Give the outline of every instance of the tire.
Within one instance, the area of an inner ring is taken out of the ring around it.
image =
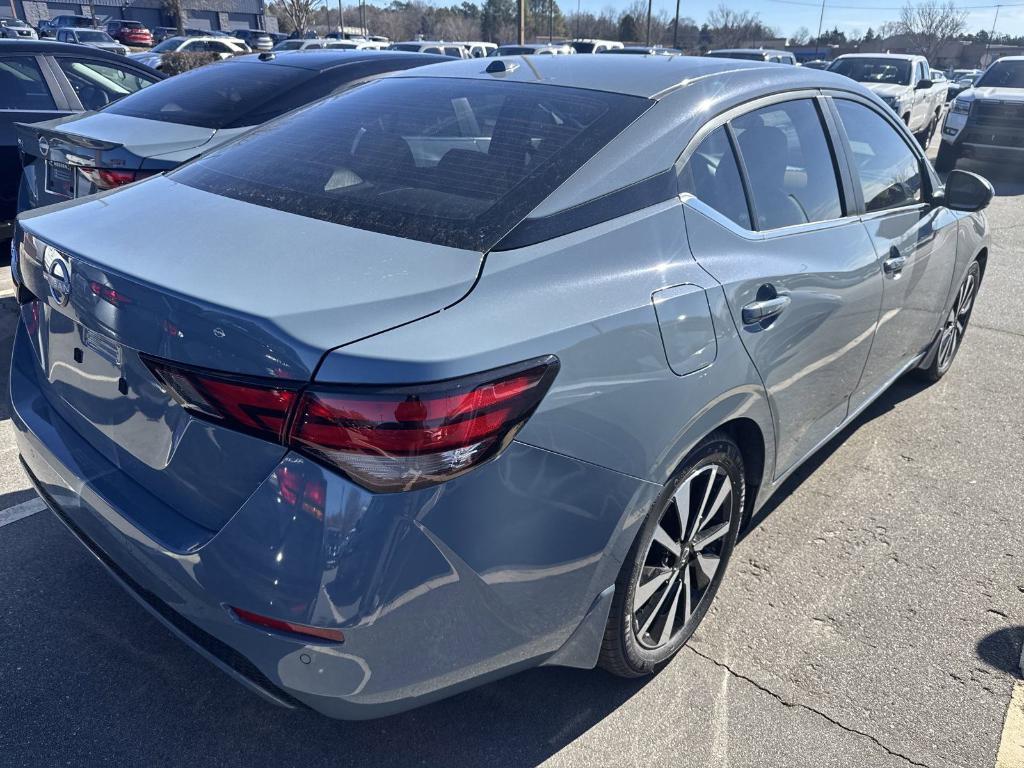
[[[618,577],[599,661],[602,668],[621,677],[639,677],[655,673],[686,643],[704,617],[720,585],[736,542],[745,504],[746,487],[742,455],[733,438],[721,430],[705,438],[680,466],[654,505],[630,549]],[[683,530],[679,510],[684,508],[687,532]]]
[[[918,377],[931,382],[935,382],[942,378],[950,369],[964,338],[974,306],[981,278],[980,264],[975,260],[970,266],[954,297],[952,305],[947,313],[940,331],[926,360],[931,359],[929,366],[915,370]]]
[[[947,173],[954,169],[959,158],[957,149],[952,145],[947,142],[943,141],[940,143],[935,164],[936,171],[943,173]]]

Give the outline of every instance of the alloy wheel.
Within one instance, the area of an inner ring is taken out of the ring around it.
[[[723,548],[727,540],[734,508],[732,483],[726,470],[718,464],[709,464],[698,468],[683,481],[663,511],[646,551],[633,593],[632,618],[633,630],[640,645],[649,650],[664,647],[685,626],[711,592],[711,587],[722,563]]]
[[[950,365],[961,342],[969,320],[974,301],[977,288],[977,277],[973,271],[968,273],[958,292],[956,299],[947,317],[939,340],[938,357],[938,366],[940,370],[944,370]]]

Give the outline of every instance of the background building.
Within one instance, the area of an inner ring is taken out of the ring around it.
[[[150,28],[176,25],[163,0],[96,0],[91,5],[57,0],[9,0],[0,5],[0,17],[11,17],[12,5],[15,14],[35,27],[40,21],[61,14],[94,15],[101,23],[111,19],[137,20]],[[229,31],[241,28],[264,29],[277,32],[277,19],[266,14],[264,0],[182,0],[182,5],[187,15],[185,26],[196,29]]]

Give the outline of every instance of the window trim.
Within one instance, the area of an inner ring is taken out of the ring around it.
[[[895,114],[890,109],[884,112],[869,100],[857,94],[846,92],[827,92],[825,96],[829,109],[833,116],[844,154],[852,176],[854,193],[856,197],[856,215],[862,220],[870,220],[894,213],[902,213],[929,208],[928,197],[928,189],[935,189],[935,180],[932,176],[929,165],[919,144],[912,136],[903,121],[894,119]],[[853,150],[836,104],[838,98],[866,107],[887,122],[904,143],[916,160],[922,177],[922,198],[920,202],[886,208],[876,211],[867,211],[859,175],[856,166]]]

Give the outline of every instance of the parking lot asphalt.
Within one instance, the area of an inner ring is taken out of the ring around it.
[[[624,681],[598,671],[547,669],[530,671],[422,709],[380,721],[345,723],[267,705],[186,649],[121,590],[51,514],[43,510],[0,526],[0,765],[408,766],[661,765],[684,766],[914,766],[970,768],[994,765],[1024,641],[1024,566],[1022,498],[1024,489],[1024,175],[981,166],[998,188],[990,213],[994,245],[968,336],[951,373],[937,385],[900,381],[781,489],[739,544],[721,592],[701,629],[677,658],[652,680]],[[0,511],[35,498],[18,466],[8,408],[0,404]],[[8,359],[16,314],[6,270],[0,283],[0,359]]]

